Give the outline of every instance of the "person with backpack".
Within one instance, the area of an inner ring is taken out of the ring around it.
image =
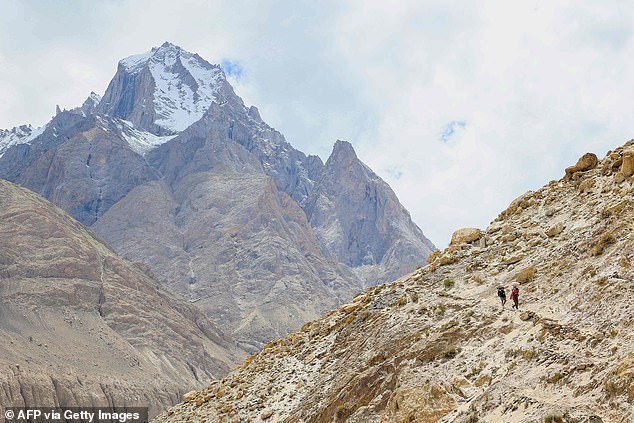
[[[519,298],[519,287],[516,285],[514,285],[512,290],[510,298],[512,299],[514,304],[513,304],[512,308],[518,310]]]
[[[501,301],[502,307],[503,309],[507,300],[506,295],[506,293],[504,287],[498,287],[497,290],[497,294]]]

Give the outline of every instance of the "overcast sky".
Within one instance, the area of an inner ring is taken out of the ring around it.
[[[54,1],[0,0],[0,129],[26,123],[40,126],[51,118],[57,104],[68,109],[81,104],[92,90],[102,95],[120,59],[170,41],[215,63],[223,63],[238,94],[250,105],[257,105],[265,121],[282,132],[295,147],[326,160],[336,139],[351,141],[361,159],[390,184],[423,232],[440,247],[446,245],[454,229],[473,226],[485,228],[512,199],[563,175],[563,170],[585,152],[594,151],[600,156],[631,138],[634,127],[634,48],[632,37],[634,10],[628,2],[528,1],[264,1],[119,0],[99,1],[61,0]]]

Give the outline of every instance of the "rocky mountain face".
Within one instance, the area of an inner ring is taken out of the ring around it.
[[[392,283],[370,288],[349,302],[282,339],[270,343],[221,380],[204,389],[186,394],[183,402],[157,417],[156,422],[186,421],[357,422],[533,422],[620,423],[634,421],[634,308],[633,297],[634,139],[599,161],[594,154],[584,155],[561,179],[517,198],[484,230],[469,228],[456,231],[448,249],[431,254],[428,265]],[[519,310],[513,310],[511,300],[503,307],[495,292],[500,285],[510,289],[513,282],[519,283]]]
[[[418,229],[387,184],[358,159],[350,143],[338,142],[326,164],[293,148],[280,133],[266,124],[255,107],[247,107],[235,93],[220,68],[168,42],[148,52],[122,60],[102,99],[93,93],[80,108],[58,112],[38,136],[26,135],[8,146],[0,158],[0,176],[43,195],[104,238],[122,257],[147,264],[164,286],[184,296],[247,349],[257,351],[265,342],[296,329],[301,322],[318,317],[325,310],[336,307],[370,284],[410,272],[435,248]]]
[[[358,159],[350,143],[343,141],[337,141],[327,162],[308,198],[305,209],[310,223],[322,247],[332,252],[340,262],[361,272],[367,269],[373,275],[364,277],[366,281],[392,280],[410,271],[420,262],[420,251],[433,251],[434,245],[426,239],[420,229],[412,222],[409,214],[400,203],[391,188],[369,168]]]
[[[160,287],[145,265],[127,263],[69,215],[31,191],[0,180],[0,313],[0,401],[3,406],[148,406],[153,414],[176,402],[185,390],[205,384],[226,372],[244,353],[193,306]]]

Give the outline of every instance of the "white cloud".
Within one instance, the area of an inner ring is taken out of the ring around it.
[[[351,0],[346,2],[244,1],[155,1],[150,8],[145,1],[84,2],[67,0],[65,8],[43,1],[3,2],[0,16],[0,87],[4,101],[0,103],[0,126],[6,127],[28,122],[41,125],[51,116],[56,103],[68,108],[80,104],[91,90],[103,93],[119,59],[169,40],[216,63],[227,60],[241,64],[244,72],[234,86],[247,104],[256,104],[265,120],[285,134],[297,148],[327,158],[335,138],[351,140],[362,159],[390,183],[423,231],[440,246],[446,243],[455,227],[487,225],[514,197],[562,175],[564,167],[588,150],[602,154],[631,137],[634,112],[628,101],[634,87],[632,29],[634,11],[618,2],[586,3],[567,1],[508,2],[384,1]],[[453,121],[467,122],[444,143],[438,141],[443,129]]]

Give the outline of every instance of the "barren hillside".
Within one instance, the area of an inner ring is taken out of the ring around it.
[[[46,406],[114,406],[119,407],[148,406],[153,414],[176,402],[183,391],[201,386],[224,373],[245,354],[233,345],[219,330],[192,305],[163,290],[146,267],[124,261],[67,214],[33,192],[0,179],[0,340],[0,405],[5,406],[41,407]]]

